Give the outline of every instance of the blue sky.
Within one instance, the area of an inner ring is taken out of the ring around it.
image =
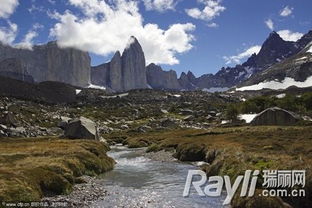
[[[113,0],[106,1],[92,0],[0,0],[0,41],[18,47],[31,48],[32,44],[38,44],[57,39],[62,47],[73,47],[91,52],[92,64],[96,65],[109,61],[115,50],[122,50],[127,44],[131,34],[137,36],[146,54],[148,62],[155,62],[162,65],[164,69],[174,69],[179,73],[190,70],[197,76],[208,73],[214,73],[224,66],[232,66],[242,62],[253,53],[259,51],[259,47],[267,37],[272,30],[278,31],[285,40],[296,40],[312,28],[312,0],[306,0],[221,0],[135,0],[131,1]]]

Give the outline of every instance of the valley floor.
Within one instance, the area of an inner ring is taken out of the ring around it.
[[[49,104],[13,98],[1,97],[0,102],[1,123],[0,128],[0,201],[39,201],[44,197],[73,193],[73,185],[89,181],[81,176],[96,176],[113,169],[115,162],[106,154],[109,149],[108,145],[96,141],[59,139],[63,132],[58,124],[64,120],[82,116],[90,119],[96,123],[99,135],[111,145],[120,144],[126,145],[130,148],[146,147],[146,151],[155,159],[171,162],[170,153],[177,159],[184,162],[203,162],[200,168],[210,176],[215,175],[229,175],[233,181],[236,176],[244,174],[245,170],[306,170],[306,182],[305,187],[306,197],[284,197],[284,199],[263,197],[244,198],[236,197],[232,202],[232,208],[265,208],[287,207],[286,202],[295,208],[310,207],[312,200],[312,177],[311,173],[312,155],[312,135],[311,122],[300,122],[297,126],[254,126],[241,122],[221,126],[222,120],[227,120],[226,111],[229,104],[236,103],[240,108],[244,107],[240,100],[241,94],[235,95],[199,92],[170,92],[150,90],[136,90],[123,95],[109,96],[102,92],[86,92],[81,94],[77,102],[70,104]],[[302,99],[299,114],[312,116],[309,99]],[[282,100],[276,97],[276,103],[281,105],[298,107],[298,105],[289,105],[289,99]],[[258,103],[269,103],[258,99],[251,103],[253,107],[259,107]],[[257,188],[259,192],[263,181],[260,175]],[[160,155],[155,153],[161,151]]]
[[[228,175],[233,179],[239,175],[243,175],[245,170],[306,170],[306,198],[284,198],[283,200],[295,207],[309,207],[311,200],[312,179],[311,175],[312,153],[312,134],[311,127],[277,127],[266,126],[262,127],[237,127],[202,129],[180,129],[157,131],[152,131],[144,133],[127,133],[111,134],[106,137],[110,144],[122,142],[123,144],[133,148],[146,147],[151,157],[160,157],[151,152],[165,151],[182,161],[206,161],[201,167],[209,176],[216,175]],[[74,184],[84,182],[90,183],[94,179],[79,177],[83,175],[96,175],[112,169],[114,165],[113,160],[106,156],[107,146],[98,142],[82,140],[62,140],[55,138],[18,139],[1,139],[0,151],[1,155],[0,181],[1,185],[0,196],[0,201],[38,201],[42,197],[71,193]],[[251,199],[247,199],[251,205],[242,207],[255,207],[251,204],[262,202],[261,207],[286,207],[279,199],[254,197],[254,203]],[[245,199],[237,197],[232,203],[232,207],[241,207]],[[161,160],[166,160],[168,156],[162,156],[163,152],[160,156]],[[101,197],[105,197],[105,191],[103,188],[102,193]],[[81,187],[86,187],[86,185],[77,185]],[[93,195],[96,199],[100,195]]]

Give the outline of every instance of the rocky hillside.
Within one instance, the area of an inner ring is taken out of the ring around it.
[[[308,83],[312,76],[312,42],[311,42],[297,54],[274,65],[252,77],[246,81],[241,84],[240,87],[247,86],[251,86],[243,89],[257,89],[261,86],[261,89],[266,88],[272,88],[274,83],[274,88],[280,85],[284,85],[278,89],[285,89],[291,86],[306,87],[311,86],[312,82],[310,84]],[[254,88],[250,87],[254,85]]]
[[[88,53],[69,48],[65,49],[59,48],[56,42],[50,42],[43,45],[34,46],[33,50],[19,49],[0,43],[0,74],[7,75],[12,78],[20,79],[27,76],[27,80],[34,80],[35,82],[52,81],[62,82],[76,86],[85,87],[90,83],[90,58]]]
[[[135,37],[131,37],[129,46],[126,48],[121,57],[120,52],[116,52],[116,53],[112,59],[111,62],[94,67],[92,67],[91,72],[91,80],[92,84],[103,86],[111,89],[115,91],[128,91],[132,89],[142,89],[147,88],[147,82],[144,53],[141,46]]]
[[[38,83],[31,83],[9,78],[7,77],[0,76],[0,96],[4,96],[18,98],[28,100],[50,103],[54,104],[55,103],[71,103],[76,101],[76,88],[70,85],[58,82],[49,81]]]

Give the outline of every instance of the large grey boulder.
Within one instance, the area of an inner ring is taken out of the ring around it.
[[[17,127],[18,125],[18,123],[14,115],[10,112],[4,112],[3,115],[0,115],[0,124],[11,127]]]
[[[272,107],[274,108],[269,108],[258,114],[251,122],[252,125],[295,125],[300,119],[300,117],[292,112],[276,107]]]
[[[19,60],[22,64],[18,64],[23,68],[18,67],[14,70],[10,69],[10,73],[15,73],[20,74],[20,72],[26,73],[32,77],[35,82],[52,81],[61,82],[81,87],[86,87],[90,82],[90,64],[91,60],[89,54],[72,48],[60,48],[57,44],[57,42],[50,42],[43,45],[34,46],[33,50],[19,49],[0,43],[0,62],[9,59],[13,58]],[[6,73],[4,72],[8,70],[6,68],[2,68],[1,72]]]
[[[156,65],[152,63],[146,67],[147,72],[147,81],[150,86],[154,89],[164,89],[175,90],[179,90],[182,88],[181,87],[178,81],[176,72],[172,70],[168,71],[163,71],[161,67]]]
[[[84,139],[95,140],[99,140],[99,138],[96,123],[91,120],[84,117],[80,117],[79,119],[74,119],[69,121],[65,128],[64,136],[67,138],[72,139]]]

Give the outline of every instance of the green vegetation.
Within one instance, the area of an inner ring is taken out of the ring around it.
[[[244,102],[238,103],[237,102],[236,106],[240,113],[259,113],[267,108],[276,106],[284,109],[299,113],[306,113],[311,114],[312,112],[312,92],[308,92],[298,96],[290,94],[286,94],[286,96],[282,98],[278,98],[274,96],[261,96],[252,98]]]
[[[237,107],[233,104],[231,104],[227,106],[226,113],[226,119],[233,121],[237,121],[239,112]]]
[[[96,175],[112,169],[114,165],[114,161],[105,154],[110,148],[104,144],[95,141],[79,140],[81,141],[71,140],[62,140],[54,138],[41,138],[31,139],[0,139],[0,201],[38,201],[41,197],[59,194],[68,194],[72,189],[72,185],[79,181],[79,177],[83,175]]]

